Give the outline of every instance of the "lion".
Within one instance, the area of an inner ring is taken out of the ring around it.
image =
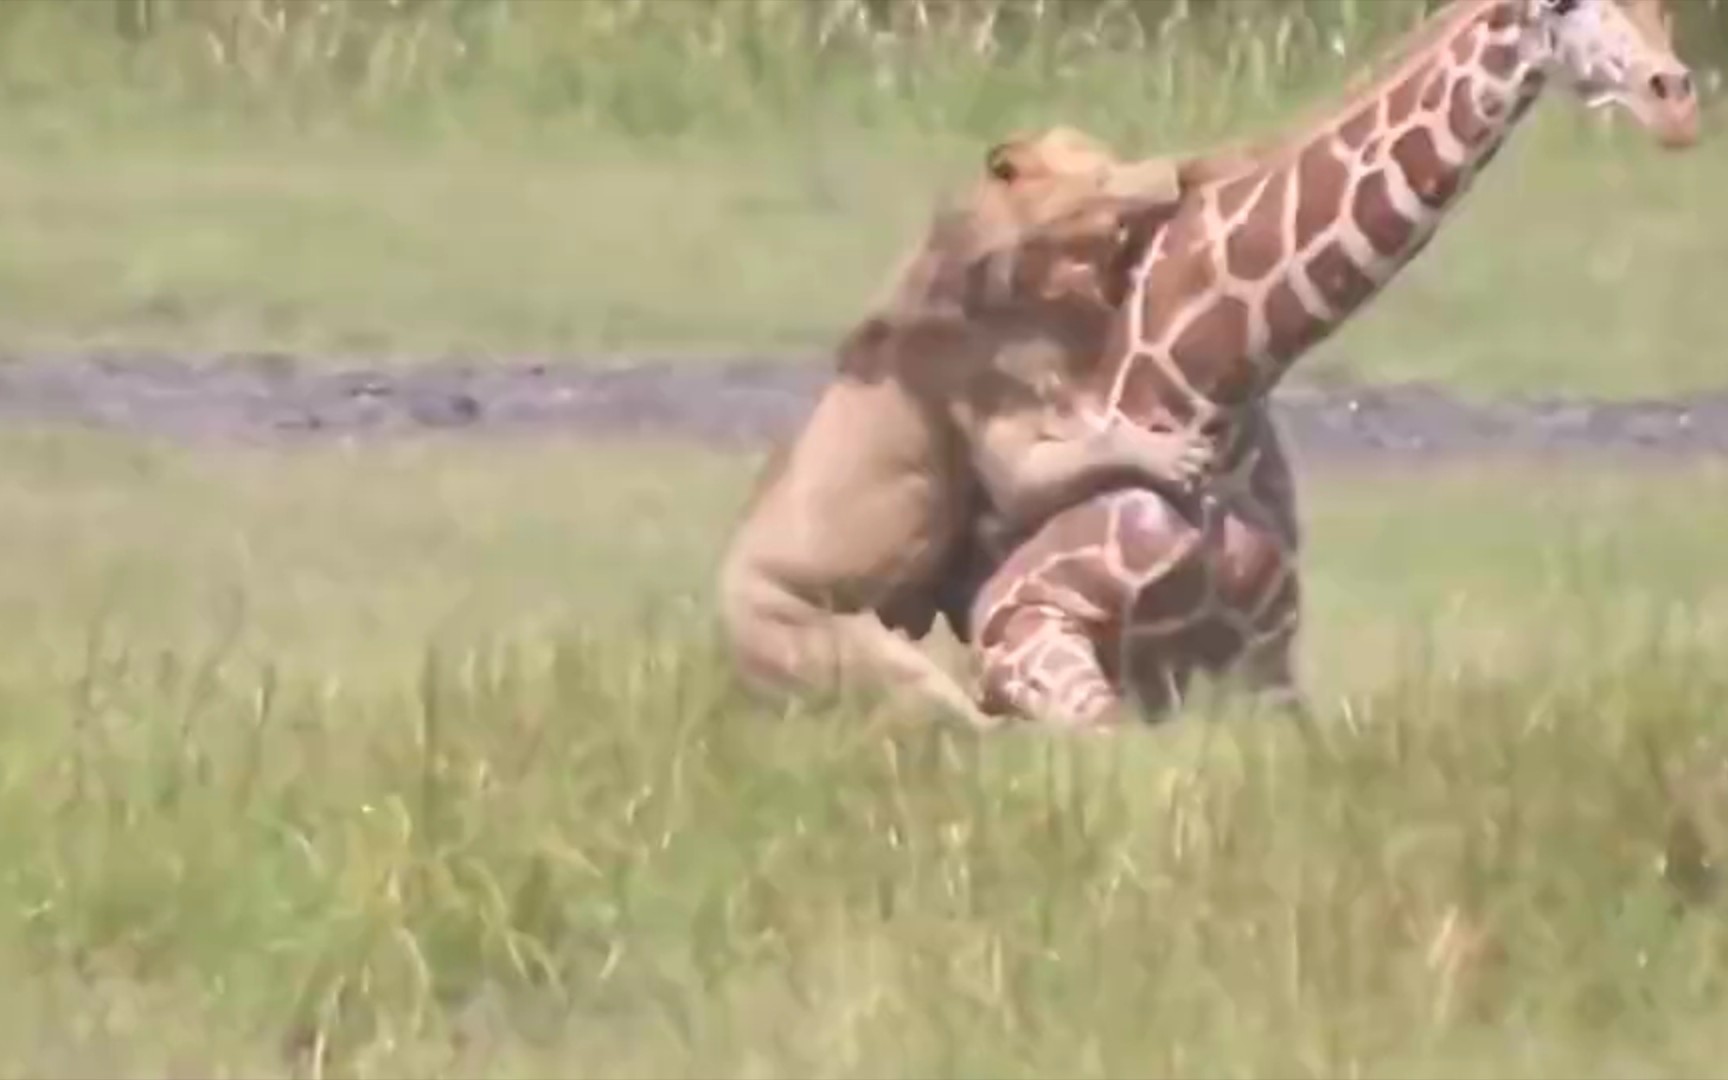
[[[1158,160],[1120,163],[1103,143],[1070,127],[1002,141],[985,154],[985,175],[959,203],[940,210],[881,298],[838,345],[835,375],[796,434],[769,454],[720,563],[719,596],[723,633],[745,682],[767,692],[836,690],[856,679],[936,705],[978,727],[995,726],[945,670],[914,644],[934,622],[941,576],[982,512],[1011,525],[1034,522],[1111,484],[1138,483],[1179,492],[1201,479],[1213,450],[1201,435],[1112,424],[1065,392],[1074,374],[1102,356],[1111,313],[1122,300],[1126,261],[1174,210],[1184,189],[1177,167]]]

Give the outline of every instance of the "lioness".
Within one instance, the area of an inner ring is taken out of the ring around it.
[[[1058,128],[995,145],[986,156],[986,175],[959,207],[938,215],[884,300],[840,343],[835,377],[796,436],[770,455],[721,564],[719,587],[723,626],[738,665],[749,683],[768,690],[836,688],[848,677],[860,675],[890,690],[909,691],[980,726],[993,725],[951,676],[896,629],[921,636],[932,624],[938,573],[985,506],[1007,522],[1032,522],[1115,481],[1185,489],[1207,469],[1212,449],[1198,436],[1108,424],[1063,391],[1070,373],[1102,356],[1109,315],[1121,298],[1103,293],[1098,284],[1124,278],[1098,265],[1115,260],[1172,211],[1181,191],[1175,170],[1157,161],[1120,164],[1102,144],[1072,129]]]

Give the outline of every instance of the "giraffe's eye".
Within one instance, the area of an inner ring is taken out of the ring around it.
[[[1543,0],[1545,8],[1554,15],[1564,16],[1575,10],[1579,4],[1579,0]]]

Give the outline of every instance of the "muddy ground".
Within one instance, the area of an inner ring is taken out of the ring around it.
[[[113,352],[75,355],[0,356],[0,422],[11,426],[70,425],[196,442],[293,442],[398,436],[433,431],[475,435],[631,435],[686,438],[735,445],[759,444],[787,431],[800,419],[826,374],[822,358],[789,356],[474,359],[387,364],[308,362],[284,355],[195,357]],[[1432,385],[1367,386],[1294,381],[1277,394],[1284,428],[1302,456],[1324,460],[1439,459],[1501,452],[1622,457],[1728,455],[1728,390],[1679,399],[1611,403],[1559,398],[1472,403]]]

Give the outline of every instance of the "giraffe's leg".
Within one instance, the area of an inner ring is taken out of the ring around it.
[[[980,705],[991,714],[1016,714],[1063,729],[1091,730],[1116,726],[1126,718],[1126,704],[1100,662],[1097,644],[1070,614],[1054,606],[1033,604],[1012,609],[993,628],[988,641],[980,643]]]
[[[1311,708],[1297,674],[1295,656],[1300,629],[1297,584],[1292,570],[1292,595],[1288,605],[1278,605],[1282,610],[1267,615],[1276,623],[1258,628],[1257,636],[1234,666],[1231,674],[1235,682],[1259,703],[1274,712],[1305,723],[1312,718]]]
[[[1299,565],[1302,537],[1295,478],[1280,432],[1267,407],[1262,403],[1251,418],[1251,434],[1258,456],[1248,478],[1249,494],[1278,537],[1283,548],[1284,573],[1259,602],[1252,618],[1252,637],[1236,668],[1243,689],[1277,711],[1305,721],[1312,714],[1299,680],[1296,660],[1303,610],[1302,584]]]
[[[1141,639],[1125,645],[1126,653],[1124,666],[1136,705],[1149,721],[1156,722],[1168,719],[1183,707],[1193,667],[1185,662],[1169,642]]]
[[[985,707],[1011,710],[1065,725],[1106,726],[1135,714],[1134,704],[1162,713],[1178,704],[1187,678],[1182,667],[1171,665],[1172,678],[1155,679],[1123,636],[1151,589],[1160,600],[1178,606],[1189,601],[1164,584],[1178,570],[1204,569],[1200,530],[1158,492],[1134,487],[1099,496],[1060,512],[1009,552],[981,589],[973,609],[974,650],[982,665]],[[1138,700],[1131,705],[1123,691],[1124,678],[1133,684]]]

